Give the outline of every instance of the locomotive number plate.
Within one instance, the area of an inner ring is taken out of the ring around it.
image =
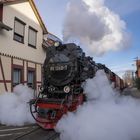
[[[50,67],[50,71],[60,71],[67,70],[67,65],[55,65],[57,66],[52,66]]]

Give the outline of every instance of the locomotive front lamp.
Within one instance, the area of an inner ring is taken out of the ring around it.
[[[60,42],[58,41],[57,40],[54,44],[55,48],[56,47],[60,46]]]
[[[69,93],[70,91],[70,87],[69,86],[65,86],[63,90],[64,90],[65,93]]]

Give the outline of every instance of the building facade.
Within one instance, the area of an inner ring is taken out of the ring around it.
[[[44,38],[44,34],[47,35],[48,33],[46,28],[41,18],[33,1],[34,0],[0,0],[0,93],[2,93],[6,91],[12,91],[14,86],[21,83],[29,86],[35,89],[36,89],[41,85],[42,77],[42,65],[46,56],[45,50],[42,46]]]
[[[140,60],[138,58],[136,61],[136,74],[137,78],[140,78]]]

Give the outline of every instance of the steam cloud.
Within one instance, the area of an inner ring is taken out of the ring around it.
[[[33,90],[27,87],[22,85],[19,85],[14,88],[14,92],[12,93],[4,93],[0,95],[0,123],[2,124],[16,126],[21,126],[25,124],[26,123],[34,123],[34,121],[29,110],[29,104],[27,102],[31,99],[33,98]]]
[[[120,19],[119,15],[116,14],[112,11],[107,8],[104,4],[104,0],[71,0],[68,5],[67,7],[67,11],[64,23],[63,36],[64,41],[66,42],[74,39],[78,39],[86,48],[85,48],[88,52],[88,53],[96,55],[101,55],[107,52],[112,50],[115,51],[129,46],[130,40],[130,36],[126,31],[126,26],[124,21]]]
[[[76,112],[69,113],[62,118],[58,123],[56,129],[56,131],[60,132],[61,134],[60,136],[61,140],[136,140],[140,139],[140,100],[132,98],[133,97],[127,96],[122,96],[111,88],[111,86],[105,75],[106,74],[102,71],[98,71],[94,79],[91,79],[87,80],[85,86],[84,84],[85,93],[87,93],[88,99],[88,101],[78,108]]]

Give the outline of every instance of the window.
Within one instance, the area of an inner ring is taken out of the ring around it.
[[[15,68],[14,68],[13,71],[13,86],[15,86],[21,83],[21,72],[22,74],[21,69]]]
[[[35,71],[29,70],[28,71],[27,77],[28,75],[27,80],[27,85],[32,88],[35,88]]]
[[[31,47],[36,48],[36,44],[37,36],[37,31],[31,27],[29,26],[28,40],[28,45]]]
[[[18,41],[19,42],[24,43],[24,36],[25,26],[26,24],[20,20],[16,18],[15,17],[14,30],[14,40]]]

